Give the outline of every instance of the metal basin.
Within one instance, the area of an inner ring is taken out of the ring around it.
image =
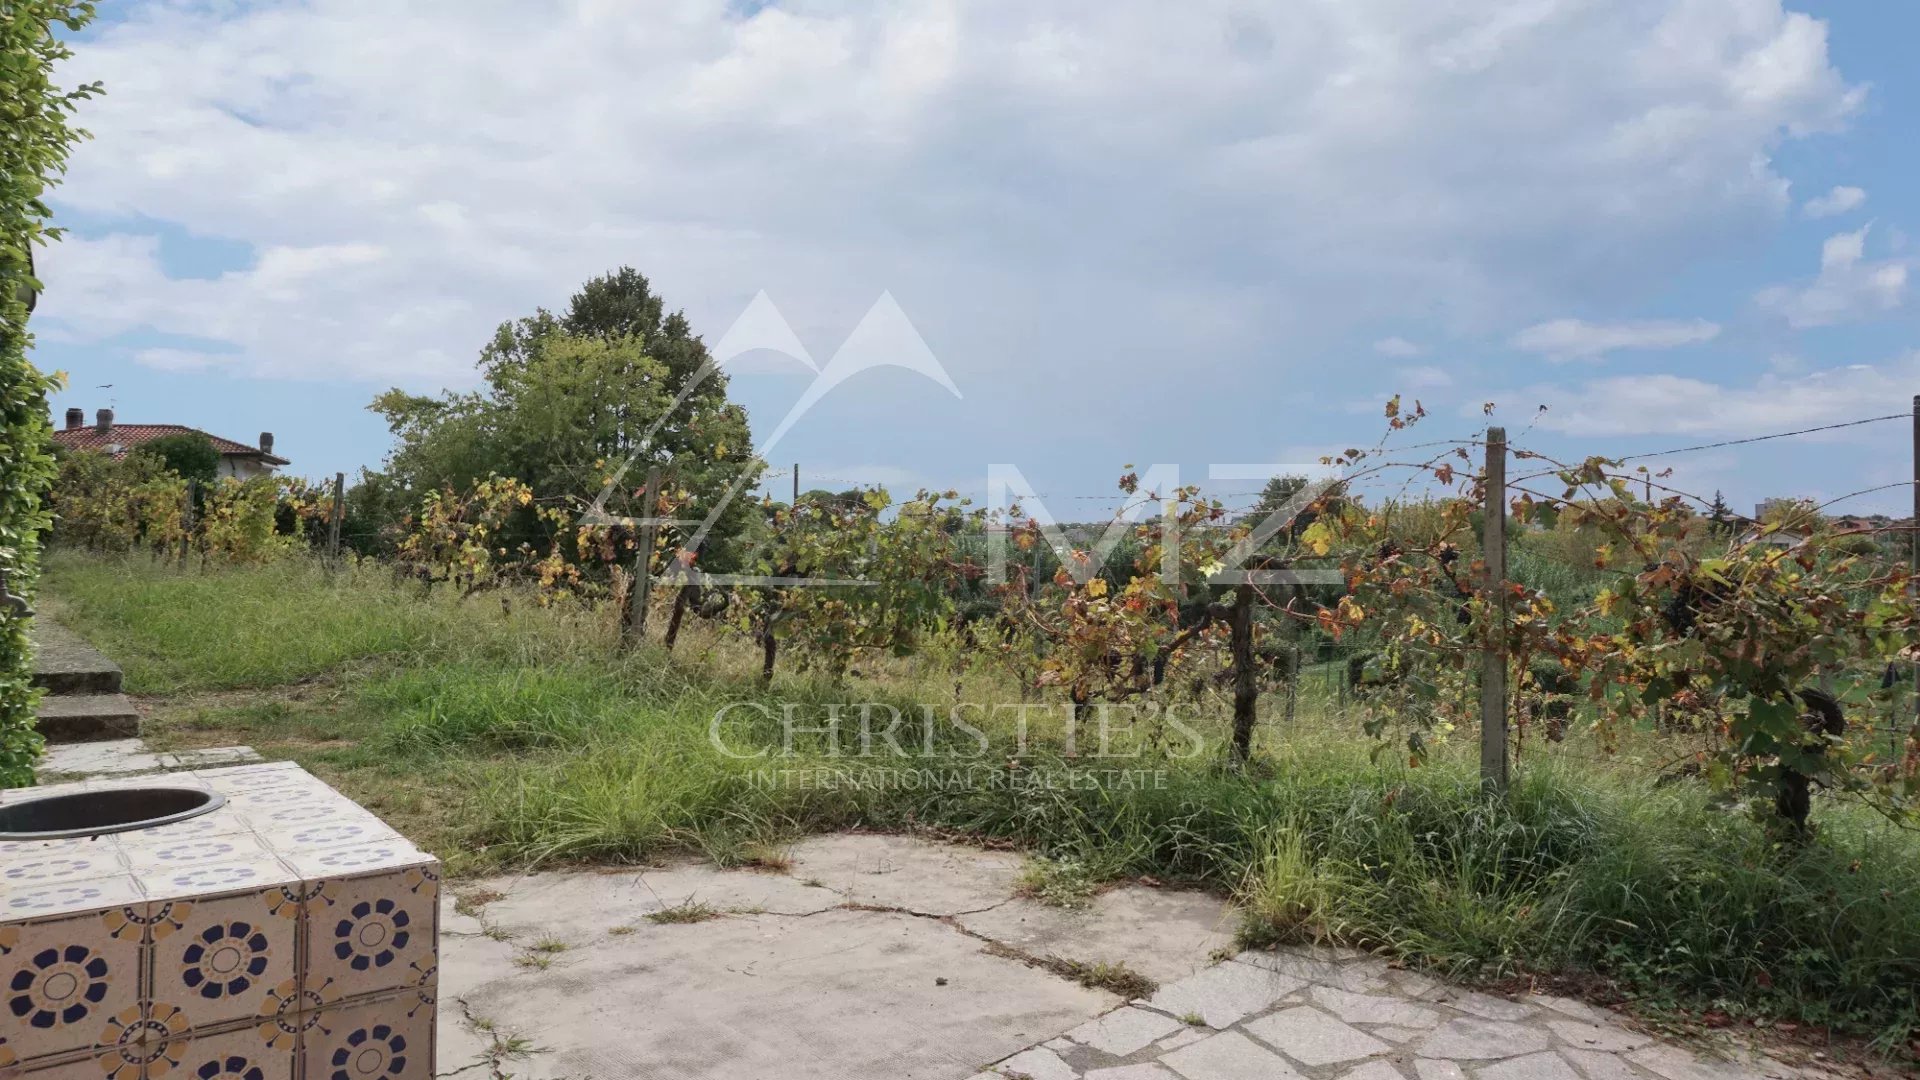
[[[226,801],[224,796],[204,789],[156,786],[103,789],[41,798],[0,807],[0,841],[50,840],[136,830],[168,824],[192,818],[219,808]]]

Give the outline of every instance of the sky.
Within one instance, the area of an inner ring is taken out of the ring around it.
[[[1829,0],[969,0],[734,0],[120,0],[78,38],[61,80],[105,83],[78,116],[91,133],[51,201],[67,237],[42,254],[36,361],[69,377],[53,409],[113,407],[122,422],[184,423],[248,443],[268,429],[295,474],[378,468],[391,440],[366,405],[381,390],[473,389],[477,351],[498,322],[558,306],[588,277],[631,264],[731,358],[732,388],[780,471],[800,463],[804,487],[952,487],[983,496],[990,465],[1013,466],[1062,518],[1103,514],[1125,469],[1166,462],[1200,482],[1212,463],[1297,463],[1379,440],[1390,395],[1425,405],[1419,439],[1471,438],[1493,419],[1520,444],[1561,459],[1687,447],[1907,412],[1920,388],[1920,318],[1912,295],[1920,212],[1920,73],[1907,54],[1920,31],[1920,5]],[[1663,457],[1671,486],[1748,506],[1765,497],[1843,498],[1835,510],[1908,512],[1913,428],[1898,420]]]

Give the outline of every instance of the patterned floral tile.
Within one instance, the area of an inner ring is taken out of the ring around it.
[[[84,781],[77,786],[86,790],[138,787],[165,787],[210,790],[214,787],[209,781],[188,773],[148,773],[138,775],[102,777]]]
[[[254,861],[272,857],[271,851],[250,832],[236,832],[220,835],[166,839],[158,842],[144,841],[137,847],[130,848],[126,854],[130,869],[137,873],[158,876],[180,869],[237,862]]]
[[[110,876],[127,871],[128,867],[114,844],[95,841],[76,844],[64,841],[5,844],[9,851],[0,852],[0,893]]]
[[[292,761],[277,761],[198,769],[193,771],[192,775],[215,785],[224,791],[234,791],[251,787],[268,786],[289,782],[302,782],[311,776]]]
[[[145,901],[146,892],[139,879],[130,873],[122,872],[106,877],[16,889],[0,889],[0,918],[8,921],[47,917]]]
[[[434,1003],[417,993],[410,993],[350,1003],[322,1013],[315,1027],[306,1032],[302,1054],[305,1080],[427,1080],[433,1076]]]
[[[114,1017],[104,1040],[106,1053],[98,1058],[109,1080],[140,1080],[145,1075],[160,1076],[168,1070],[170,1063],[166,1057],[166,1050],[189,1031],[185,1015],[169,1006],[159,1005],[150,1008],[135,1006]]]
[[[8,867],[37,858],[60,856],[84,855],[96,852],[104,844],[109,848],[115,847],[110,841],[92,837],[75,837],[55,840],[17,841],[0,842],[0,867]]]
[[[13,924],[0,939],[0,1019],[4,1019],[9,1054],[28,1065],[113,1041],[112,1018],[139,1007],[144,926],[115,911]],[[132,909],[144,914],[145,904]]]
[[[377,871],[418,865],[432,861],[431,857],[420,852],[403,838],[360,844],[350,844],[328,849],[291,853],[285,856],[285,862],[307,880],[324,879],[353,874],[368,874]]]
[[[330,982],[320,981],[305,989],[296,980],[288,980],[270,990],[251,1028],[269,1049],[297,1054],[305,1033],[316,1030],[322,1017],[339,1000]]]
[[[404,842],[388,825],[370,814],[336,816],[322,821],[280,826],[276,828],[262,829],[258,835],[265,844],[284,858],[348,847],[376,845],[391,845]]]
[[[21,788],[0,789],[0,803],[23,801],[57,795],[74,793],[86,790],[88,786],[83,780]]]
[[[296,977],[297,906],[277,903],[278,897],[256,892],[238,895],[165,904],[166,917],[152,923],[149,1003],[177,1006],[197,1029],[257,1016],[273,988]]]
[[[235,808],[256,832],[267,835],[286,828],[344,819],[358,819],[370,816],[363,808],[341,797],[277,806],[248,808],[244,813]]]
[[[98,1053],[90,1052],[59,1063],[40,1066],[28,1075],[35,1080],[105,1080],[110,1070],[120,1064],[116,1056],[104,1057]],[[0,1067],[4,1067],[4,1055],[0,1055]]]
[[[299,875],[275,858],[263,853],[225,861],[215,861],[150,873],[142,879],[149,896],[184,899],[251,890],[260,890],[297,881]]]
[[[251,831],[249,823],[230,806],[223,806],[210,812],[172,824],[118,834],[102,839],[111,839],[130,858],[138,852],[194,839],[247,833]]]
[[[258,1025],[211,1035],[194,1033],[166,1045],[149,1066],[146,1075],[147,1080],[294,1080],[299,1054],[295,1047],[274,1045],[281,1040],[262,1032]]]
[[[210,787],[228,796],[222,809],[174,825],[93,839],[0,845],[0,1073],[26,1067],[39,1080],[362,1080],[430,1078],[437,969],[438,864],[357,805],[290,763],[265,763],[169,775],[168,785]],[[35,795],[156,781],[151,777],[62,785]]]
[[[438,901],[437,864],[363,876],[327,879],[305,905],[304,978],[306,986],[326,985],[340,997],[347,998],[415,985],[436,960]]]

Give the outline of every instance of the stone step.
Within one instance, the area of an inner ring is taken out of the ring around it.
[[[122,688],[122,670],[78,635],[40,615],[30,624],[34,647],[34,662],[31,677],[32,685],[46,689],[49,694],[118,694]]]
[[[42,735],[51,743],[87,741],[130,737],[138,734],[140,721],[138,713],[128,696],[118,693],[103,694],[50,694],[42,698],[37,715],[37,725]]]

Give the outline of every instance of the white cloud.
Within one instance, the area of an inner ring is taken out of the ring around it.
[[[1879,365],[1856,365],[1796,375],[1765,374],[1749,385],[1721,385],[1701,379],[1665,374],[1632,375],[1592,380],[1578,386],[1531,389],[1502,397],[1507,401],[1548,404],[1549,410],[1539,422],[1541,428],[1580,436],[1675,435],[1735,437],[1794,430],[1904,411],[1915,386],[1920,384],[1920,350]]]
[[[1451,386],[1454,380],[1446,370],[1431,364],[1397,368],[1394,372],[1394,385],[1395,389],[1416,390],[1437,389]]]
[[[1759,306],[1784,318],[1794,328],[1817,327],[1861,319],[1899,307],[1904,302],[1909,266],[1902,260],[1863,261],[1869,226],[1853,232],[1836,234],[1823,243],[1820,274],[1806,286],[1775,286],[1761,291],[1755,298]]]
[[[1868,193],[1862,188],[1851,186],[1835,186],[1827,194],[1807,200],[1803,208],[1805,215],[1811,218],[1823,218],[1845,214],[1865,204]]]
[[[1516,349],[1541,354],[1555,361],[1598,358],[1611,351],[1630,349],[1665,349],[1708,342],[1719,336],[1720,326],[1705,320],[1650,320],[1598,323],[1568,318],[1549,321],[1525,328],[1512,337],[1510,342]]]
[[[203,371],[233,360],[232,356],[203,351],[168,348],[145,348],[137,351],[134,355],[135,362],[157,370],[175,372]]]
[[[1304,0],[1275,12],[1231,0],[1182,5],[1126,0],[1100,5],[796,0],[746,14],[719,2],[520,4],[259,1],[136,5],[82,41],[63,78],[107,83],[79,118],[97,137],[77,149],[59,206],[118,223],[47,252],[47,331],[91,338],[142,327],[202,338],[233,372],[436,385],[465,378],[472,354],[496,321],[561,301],[583,278],[628,261],[714,336],[764,287],[821,356],[882,289],[891,289],[963,383],[992,371],[1006,395],[984,401],[1038,415],[1048,363],[1162,364],[1175,353],[1242,369],[1262,362],[1277,339],[1307,351],[1370,319],[1423,310],[1445,324],[1484,328],[1642,286],[1646,269],[1707,256],[1788,209],[1787,183],[1768,164],[1781,141],[1840,125],[1862,101],[1829,60],[1825,25],[1779,2]],[[205,281],[169,280],[148,224],[253,245],[255,264]]]
[[[1402,337],[1392,336],[1375,342],[1373,347],[1376,352],[1382,355],[1397,358],[1412,358],[1423,354],[1426,350],[1421,346]]]

